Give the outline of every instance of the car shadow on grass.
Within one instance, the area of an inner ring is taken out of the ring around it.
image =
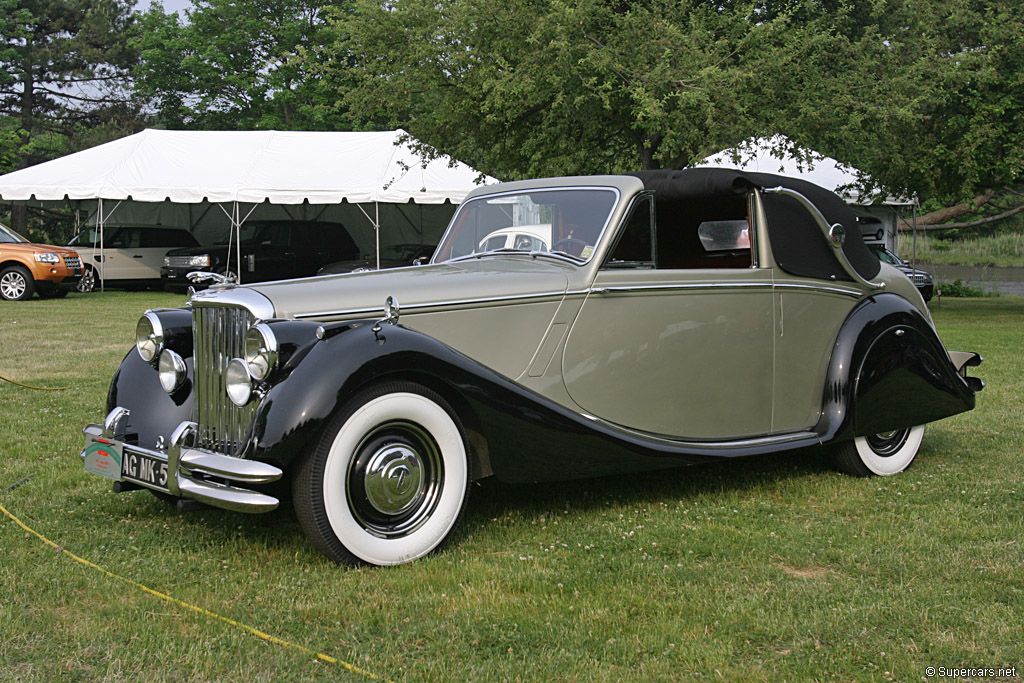
[[[467,509],[461,524],[454,531],[448,548],[455,548],[467,541],[482,527],[486,528],[494,519],[508,515],[522,522],[564,512],[568,505],[576,514],[598,511],[612,505],[622,507],[651,505],[670,500],[676,502],[720,496],[723,500],[739,493],[782,487],[790,483],[832,473],[828,450],[818,447],[776,454],[765,455],[638,473],[567,481],[530,484],[508,484],[491,477],[472,484]],[[136,524],[177,527],[187,535],[200,534],[206,544],[239,543],[251,546],[252,551],[292,556],[296,553],[307,554],[310,560],[321,558],[306,540],[294,512],[290,499],[283,499],[279,508],[271,512],[250,516],[206,506],[179,513],[174,503],[158,498],[143,490],[118,495],[110,513],[130,515]]]

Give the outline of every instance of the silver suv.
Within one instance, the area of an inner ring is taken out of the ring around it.
[[[78,292],[90,292],[102,281],[105,286],[140,287],[161,285],[160,268],[169,249],[198,246],[199,242],[187,229],[178,227],[137,225],[107,228],[104,237],[102,254],[100,248],[100,238],[98,229],[90,228],[76,235],[67,245],[79,251],[83,262],[84,272],[76,287]]]

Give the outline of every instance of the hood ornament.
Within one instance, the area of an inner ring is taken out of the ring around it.
[[[206,271],[193,271],[186,274],[186,278],[192,282],[197,284],[212,280],[214,286],[233,285],[237,283],[237,277],[233,272],[226,275],[218,273]]]

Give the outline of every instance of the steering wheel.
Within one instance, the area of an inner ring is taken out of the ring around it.
[[[575,238],[569,237],[568,238],[564,238],[557,241],[552,244],[552,251],[559,251],[560,245],[578,245],[582,250],[590,245],[586,241]]]

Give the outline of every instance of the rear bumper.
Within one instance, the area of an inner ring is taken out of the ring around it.
[[[84,461],[90,444],[97,442],[111,446],[109,451],[118,454],[116,472],[103,475],[116,481],[127,482],[209,505],[239,512],[262,513],[277,509],[279,499],[248,487],[253,485],[268,484],[279,480],[283,473],[281,469],[266,463],[228,456],[198,448],[191,447],[196,431],[196,423],[185,421],[176,426],[163,448],[145,448],[123,441],[123,423],[128,414],[128,410],[117,406],[109,413],[103,425],[89,424],[83,430],[86,446],[79,455]],[[167,474],[165,486],[123,476],[120,459],[141,455],[166,465]]]

